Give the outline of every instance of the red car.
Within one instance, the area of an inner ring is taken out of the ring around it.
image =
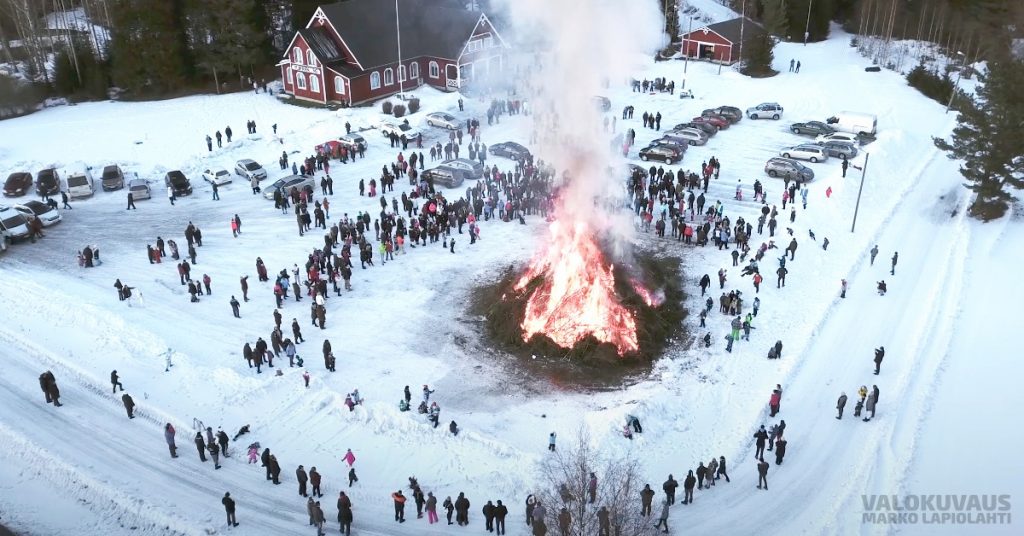
[[[341,142],[334,140],[330,140],[314,147],[316,152],[323,152],[327,154],[334,154],[335,149],[342,146]]]
[[[727,129],[730,125],[729,121],[723,118],[715,116],[710,117],[706,117],[700,116],[692,119],[691,122],[696,123],[709,123],[721,129]]]

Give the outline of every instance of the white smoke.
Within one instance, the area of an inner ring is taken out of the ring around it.
[[[665,43],[664,20],[659,8],[661,0],[494,0],[493,5],[504,12],[502,18],[510,27],[504,30],[510,35],[515,54],[527,60],[520,63],[514,82],[529,102],[534,131],[530,148],[537,158],[554,167],[558,173],[567,172],[571,178],[569,186],[563,190],[563,204],[559,219],[588,222],[593,230],[607,234],[620,251],[625,239],[632,236],[632,225],[623,211],[607,211],[602,201],[612,195],[621,196],[624,192],[626,173],[621,150],[613,152],[610,145],[615,134],[604,131],[603,120],[615,116],[621,119],[622,108],[630,103],[612,100],[609,112],[602,112],[593,97],[609,95],[609,88],[621,91]],[[622,135],[627,128],[620,121],[615,132]]]

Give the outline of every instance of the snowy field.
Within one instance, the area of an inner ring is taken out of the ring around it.
[[[956,119],[890,72],[864,73],[865,63],[839,31],[825,43],[776,47],[777,77],[756,81],[706,63],[689,63],[684,82],[697,100],[632,93],[627,83],[611,86],[612,115],[633,104],[635,116],[616,125],[638,131],[629,161],[640,164],[635,151],[659,135],[640,125],[643,112],[661,112],[664,129],[722,104],[745,108],[770,100],[786,107],[782,121],[741,121],[688,153],[679,168],[696,171],[712,155],[722,160],[722,174],[709,188],[708,204],[721,200],[727,215],[755,222],[760,206],[749,199],[758,178],[781,210],[782,183],[763,175],[764,160],[801,141],[787,125],[854,109],[879,116],[879,139],[864,148],[870,155],[855,233],[850,232],[860,175],[853,167],[845,180],[836,160],[816,165],[806,210],[798,208],[794,224],[782,210],[777,243],[784,249],[790,226],[800,245],[783,289],[772,289],[775,251],[769,251],[755,332],[728,354],[723,344],[729,318],[713,311],[708,320],[713,346],[672,348],[648,377],[626,389],[580,393],[525,376],[481,341],[481,325],[466,312],[472,290],[511,264],[528,260],[546,224],[535,215],[526,224],[483,222],[480,243],[459,236],[454,255],[434,244],[353,274],[353,291],[329,299],[326,331],[309,325],[308,300],[284,305],[285,325],[297,317],[307,341],[298,347],[314,380],[305,390],[299,368],[258,375],[241,359],[242,344],[270,334],[274,301],[270,286],[255,279],[254,260],[261,256],[271,273],[302,263],[323,238],[317,232],[298,237],[293,216],[283,215],[236,177],[215,202],[200,172],[253,157],[276,179],[281,150],[297,162],[320,143],[379,120],[378,106],[333,112],[285,105],[264,94],[202,96],[148,103],[93,103],[51,109],[0,123],[0,176],[52,166],[117,164],[152,183],[154,196],[126,212],[124,190],[78,201],[38,244],[17,244],[0,258],[1,361],[0,522],[28,534],[227,534],[219,498],[228,490],[238,503],[239,535],[311,534],[293,473],[298,464],[321,471],[329,534],[337,534],[335,499],[340,489],[352,495],[357,534],[442,534],[451,529],[414,518],[400,526],[392,522],[389,495],[414,476],[440,499],[466,492],[474,532],[482,527],[481,505],[500,498],[510,507],[509,535],[527,534],[522,508],[553,430],[566,442],[583,423],[604,452],[637,456],[654,490],[672,472],[679,481],[700,462],[725,455],[733,482],[695,493],[695,504],[673,507],[670,522],[675,533],[750,534],[761,531],[812,534],[1020,534],[1010,527],[863,524],[862,494],[1023,494],[1024,470],[1009,451],[1022,437],[1007,412],[1024,404],[1011,342],[1020,321],[1002,305],[1022,302],[1024,290],[1015,283],[1024,243],[1019,220],[980,225],[964,217],[967,198],[953,163],[932,147],[931,136],[948,134]],[[740,288],[750,302],[755,290],[723,250],[690,247],[638,231],[636,246],[684,258],[690,336],[698,336],[699,276],[727,269],[727,290]],[[332,166],[331,219],[379,209],[379,200],[358,196],[356,182],[373,178],[398,155],[374,129],[365,160]],[[191,305],[172,262],[149,265],[144,248],[159,236],[181,243],[189,220],[204,231],[193,276],[211,275],[213,294]],[[769,469],[770,492],[757,491],[752,435],[768,418],[766,402],[776,383],[784,387],[781,414],[789,444],[785,464]],[[193,419],[228,432],[250,425],[218,472],[195,458]],[[430,110],[483,119],[489,100],[466,98],[466,112],[458,113],[457,95],[422,90],[423,111],[409,119],[426,133],[425,148],[443,133],[419,123]],[[396,406],[405,385],[411,386],[416,404],[423,383],[435,390],[443,424],[456,420],[463,431],[457,438]],[[262,468],[246,464],[241,451],[253,440],[272,450],[283,466],[281,487],[261,480]],[[529,141],[530,116],[506,117],[483,131],[483,142]],[[877,417],[869,423],[851,417],[858,385],[880,387]],[[174,168],[191,178],[195,193],[170,206],[161,177]],[[141,417],[130,422],[106,379],[116,368]],[[36,378],[49,368],[61,386],[63,408],[45,405]],[[684,80],[683,61],[652,63],[636,78]],[[79,269],[74,253],[89,243],[101,246],[102,266]],[[234,320],[227,302],[248,274],[251,300]],[[230,124],[236,138],[224,148],[207,152],[204,137]],[[627,413],[639,416],[646,431],[630,443],[619,434]],[[115,278],[141,291],[145,299],[130,305],[116,300]],[[169,459],[162,435],[163,422],[175,424],[180,458]],[[319,364],[323,339],[332,341],[339,369],[331,375]],[[346,488],[345,449],[355,452],[359,484]],[[341,402],[356,387],[367,401],[351,413]],[[835,401],[843,390],[850,396],[846,419],[835,420]],[[873,348],[887,348],[880,376],[872,376]],[[786,345],[781,360],[768,361],[764,355],[777,339]],[[228,220],[238,213],[244,234],[232,239]],[[876,243],[882,253],[872,267],[867,252]],[[787,73],[790,58],[802,61],[800,74]],[[880,278],[890,283],[886,297],[874,292]],[[256,120],[258,134],[244,135],[246,120]],[[889,259],[898,249],[900,262],[890,277]],[[851,284],[846,300],[838,297],[843,278]],[[737,183],[744,189],[745,201],[732,199]],[[400,179],[388,202],[409,186]],[[489,157],[503,171],[512,161]],[[165,373],[168,350],[175,366]]]

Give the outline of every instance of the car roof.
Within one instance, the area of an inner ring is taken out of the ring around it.
[[[137,178],[135,179],[131,179],[129,182],[129,187],[142,185],[146,185],[148,184],[146,180],[141,178]]]
[[[38,200],[28,200],[23,205],[27,207],[38,207],[44,209],[45,212],[49,207],[45,204]]]
[[[8,179],[19,178],[21,178],[26,177],[31,178],[31,173],[22,171],[21,172],[17,172],[11,173],[8,177]]]
[[[255,161],[251,159],[245,158],[246,159],[241,159],[236,162],[239,164],[244,164],[255,163]]]
[[[361,140],[365,139],[359,134],[357,133],[350,133],[340,137],[339,139]]]

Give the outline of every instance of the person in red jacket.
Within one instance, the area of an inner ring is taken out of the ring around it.
[[[407,498],[403,495],[401,489],[391,495],[394,501],[395,513],[395,519],[397,522],[404,523],[404,506]]]
[[[770,416],[774,417],[780,410],[781,396],[781,391],[777,389],[772,392],[769,403],[770,411]]]

